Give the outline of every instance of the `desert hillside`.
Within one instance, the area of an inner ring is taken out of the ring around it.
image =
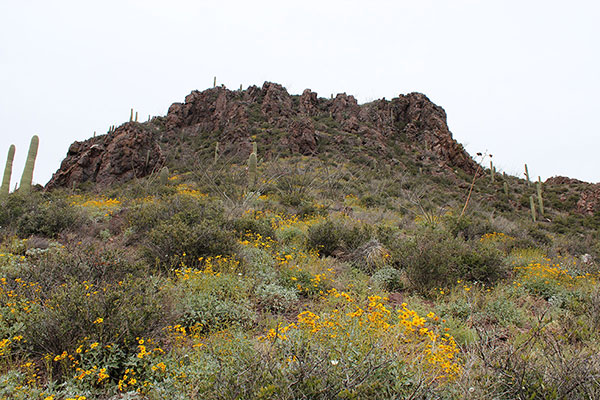
[[[600,299],[598,259],[600,255],[600,186],[560,176],[541,182],[533,176],[511,176],[495,169],[493,154],[468,154],[448,129],[445,110],[418,92],[363,104],[345,93],[322,98],[308,89],[294,96],[279,84],[268,82],[236,91],[221,87],[191,92],[182,103],[172,103],[167,114],[139,122],[133,109],[130,121],[69,147],[66,157],[46,187],[31,186],[31,179],[22,179],[18,190],[9,193],[11,173],[8,161],[0,198],[0,397],[10,399],[600,399]],[[35,157],[28,160],[32,175]]]

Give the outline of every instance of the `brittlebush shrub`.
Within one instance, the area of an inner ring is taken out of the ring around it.
[[[187,327],[200,326],[203,332],[212,332],[227,328],[231,326],[251,327],[256,318],[249,299],[250,282],[241,278],[236,274],[221,274],[210,271],[202,272],[195,272],[181,275],[177,290],[179,301],[176,308],[180,324]]]
[[[177,218],[185,223],[189,225],[199,223],[204,220],[209,220],[219,222],[222,220],[222,208],[218,202],[203,196],[193,196],[186,194],[176,194],[163,198],[150,198],[141,200],[134,204],[132,208],[128,211],[127,217],[129,224],[133,227],[136,232],[140,233],[149,231],[156,227],[162,222]]]
[[[308,230],[307,246],[311,249],[317,250],[323,256],[332,256],[336,250],[343,250],[344,253],[348,254],[356,250],[362,245],[369,241],[373,231],[366,225],[349,225],[327,220],[311,226]]]
[[[247,215],[240,218],[234,220],[228,223],[229,226],[238,233],[243,235],[247,233],[257,233],[264,237],[269,237],[274,238],[275,232],[270,222],[266,219],[257,219],[251,215]]]
[[[35,192],[25,195],[17,192],[11,194],[0,201],[0,226],[13,228],[20,237],[24,238],[34,235],[40,235],[48,237],[55,237],[63,231],[74,226],[80,219],[78,213],[69,203],[65,198],[59,195],[45,194]]]
[[[318,223],[310,227],[308,230],[307,246],[312,249],[316,250],[323,256],[330,256],[339,248],[341,241],[341,235],[339,227],[330,220]]]
[[[194,225],[187,225],[181,218],[176,217],[170,220],[161,222],[149,232],[146,250],[147,256],[150,262],[158,261],[163,267],[170,267],[173,261],[183,256],[193,264],[200,257],[223,255],[232,255],[236,249],[235,235],[213,222],[206,220]]]
[[[493,283],[505,275],[505,269],[502,264],[502,253],[491,246],[486,246],[477,241],[473,242],[467,242],[442,230],[434,229],[426,229],[415,233],[413,237],[401,243],[396,250],[399,264],[406,270],[409,281],[419,290],[425,292],[434,287],[446,287],[455,284],[457,280],[477,281],[488,283]]]

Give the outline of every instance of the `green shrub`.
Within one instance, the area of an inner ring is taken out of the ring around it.
[[[284,244],[289,244],[293,243],[299,245],[304,244],[307,239],[307,237],[301,229],[296,226],[286,226],[276,231],[276,239]]]
[[[163,221],[167,221],[175,217],[189,225],[199,223],[205,220],[209,220],[218,222],[222,222],[223,212],[220,203],[206,197],[200,196],[194,196],[179,193],[170,196],[142,201],[134,205],[127,213],[127,219],[132,227],[138,232],[146,232],[153,229]]]
[[[17,192],[11,194],[0,202],[0,226],[13,228],[19,236],[24,238],[33,235],[42,235],[48,237],[55,237],[64,230],[73,227],[79,219],[76,210],[70,205],[66,199],[58,195],[45,194],[34,192],[25,195]]]
[[[380,269],[374,273],[371,279],[376,285],[383,289],[387,291],[394,292],[402,291],[405,287],[402,277],[402,272],[392,267],[386,267]]]
[[[149,260],[158,260],[163,267],[170,266],[175,257],[185,256],[192,266],[200,257],[223,255],[232,255],[236,249],[235,235],[214,223],[206,221],[190,226],[177,216],[170,220],[161,222],[148,233],[147,253]]]
[[[258,219],[252,215],[246,215],[242,217],[234,220],[229,223],[229,226],[240,234],[243,235],[249,232],[253,233],[257,233],[264,237],[269,237],[273,238],[275,234],[274,230],[270,222],[266,219]]]
[[[478,242],[468,243],[461,239],[453,237],[441,230],[428,229],[417,232],[415,236],[403,242],[400,247],[401,258],[397,260],[401,266],[405,268],[409,279],[416,288],[424,292],[434,287],[445,287],[453,285],[457,280],[477,281],[488,283],[494,282],[504,275],[505,271],[502,265],[502,256],[499,251],[491,247],[482,245]]]
[[[248,329],[254,322],[256,317],[249,300],[250,281],[242,279],[237,275],[201,273],[193,275],[190,279],[182,281],[177,289],[179,296],[179,300],[176,306],[180,321],[182,325],[190,327],[198,324],[202,324],[202,330],[207,332],[220,330],[235,325]]]
[[[356,250],[371,239],[372,229],[366,225],[355,225],[351,226],[327,220],[311,226],[308,231],[307,246],[312,249],[318,250],[321,255],[326,256],[333,255],[336,250],[342,250],[348,254]]]
[[[266,309],[276,312],[284,312],[289,311],[292,306],[298,301],[297,291],[294,289],[281,286],[277,284],[272,283],[270,284],[264,284],[257,287],[255,291],[255,294],[260,305]]]
[[[459,236],[466,240],[471,240],[478,239],[483,235],[494,231],[494,229],[489,221],[489,220],[477,215],[460,217],[459,215],[452,214],[448,214],[443,217],[443,223],[446,228],[453,236],[457,237]]]
[[[328,219],[327,221],[321,222],[311,226],[308,230],[307,237],[307,246],[310,248],[318,251],[321,256],[331,256],[339,247],[341,243],[341,234],[338,226]]]
[[[20,285],[15,285],[14,290],[20,300],[29,306],[19,307],[22,311],[6,313],[2,310],[3,316],[14,315],[5,320],[24,337],[25,348],[22,356],[37,354],[60,354],[64,351],[72,352],[79,342],[86,338],[103,343],[114,343],[131,344],[139,337],[156,334],[170,318],[169,303],[166,299],[166,292],[159,289],[162,283],[159,279],[143,277],[135,278],[131,277],[114,284],[93,284],[88,281],[71,280],[50,290],[36,291],[36,285],[28,289]]]

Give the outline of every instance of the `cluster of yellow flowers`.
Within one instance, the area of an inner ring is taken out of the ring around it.
[[[500,241],[500,242],[509,240],[514,238],[503,233],[499,232],[494,232],[490,233],[487,233],[483,235],[480,239],[481,242],[491,241],[492,242],[496,242]]]
[[[192,326],[187,328],[179,324],[172,326],[168,326],[162,329],[166,332],[168,338],[172,344],[176,347],[182,347],[193,342],[192,347],[200,347],[204,344],[200,342],[201,337],[200,335],[204,327],[202,323],[197,323]]]
[[[345,301],[329,313],[316,314],[308,309],[297,316],[297,321],[287,325],[278,325],[259,338],[260,340],[281,341],[294,340],[291,332],[303,332],[309,335],[312,341],[327,343],[338,338],[347,342],[370,340],[378,340],[381,346],[387,346],[388,350],[398,354],[411,354],[415,360],[425,360],[425,366],[436,379],[454,379],[462,373],[462,366],[457,357],[459,350],[452,336],[436,333],[434,326],[427,326],[427,320],[436,321],[440,319],[433,313],[429,313],[426,318],[420,316],[416,311],[409,309],[404,302],[396,312],[386,306],[387,299],[377,296],[369,296],[366,306],[362,307],[346,292],[333,289],[327,293],[333,298],[340,298]]]
[[[178,184],[176,188],[178,193],[180,194],[198,198],[203,198],[208,197],[208,195],[197,190],[192,188],[190,185],[184,184]]]
[[[127,369],[126,369],[122,378],[118,382],[118,387],[119,391],[125,391],[129,387],[133,387],[137,384],[137,380],[135,377],[136,373],[134,369],[130,368],[129,368]]]
[[[298,215],[290,215],[292,216],[285,215],[275,214],[270,217],[271,226],[276,230],[281,230],[292,227],[297,227],[304,231],[309,227],[325,219],[325,217],[319,215],[315,216],[310,216],[306,218],[301,219]]]
[[[74,195],[70,197],[71,201],[71,206],[75,206],[80,207],[86,210],[89,210],[95,213],[101,213],[107,216],[112,215],[121,205],[121,200],[114,198],[107,198],[99,197],[101,198],[90,199],[80,195]]]
[[[269,250],[274,248],[275,242],[271,237],[263,237],[260,233],[248,232],[244,236],[243,240],[239,243],[245,246],[250,246],[262,249]]]
[[[546,284],[552,283],[561,286],[572,288],[584,282],[588,284],[595,285],[600,275],[588,273],[582,274],[572,274],[569,269],[565,267],[560,263],[552,262],[550,258],[546,258],[541,262],[532,262],[525,266],[516,266],[514,270],[520,274],[520,281],[513,282],[516,286],[520,286],[523,282],[542,281]]]
[[[176,276],[182,280],[187,280],[193,277],[203,275],[213,275],[218,276],[222,273],[232,273],[238,271],[240,263],[235,257],[231,257],[218,255],[214,257],[199,257],[198,262],[199,268],[194,268],[187,266],[185,260],[181,261],[178,269],[174,270]],[[187,255],[184,253],[183,258]]]
[[[0,357],[6,356],[9,351],[11,343],[23,341],[23,337],[20,335],[11,338],[7,338],[0,340]]]

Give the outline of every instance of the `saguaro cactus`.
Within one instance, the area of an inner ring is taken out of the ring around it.
[[[491,182],[494,183],[495,179],[495,169],[493,165],[493,163],[490,159],[490,170]]]
[[[508,197],[509,193],[508,182],[507,184],[506,180],[503,185],[504,189],[504,192]]]
[[[528,187],[530,183],[530,181],[529,174],[527,164],[524,165],[526,180]]]
[[[535,204],[533,196],[530,196],[530,203],[531,213],[533,221],[534,222],[536,222],[536,213]]]
[[[15,146],[13,143],[9,148],[6,164],[4,172],[2,184],[0,188],[0,196],[8,195],[10,188],[10,184],[12,172],[12,167],[14,158],[15,150]]]
[[[541,179],[542,178],[538,177],[537,188],[538,206],[539,204],[540,213],[543,217],[544,213],[544,208],[542,192],[542,186]]]
[[[19,190],[24,193],[30,193],[33,177],[33,173],[39,145],[39,137],[36,135],[34,135],[31,140],[27,158],[25,166],[19,186]]]
[[[169,170],[167,166],[165,166],[161,169],[160,174],[160,181],[161,185],[167,185],[168,183],[169,174]]]
[[[253,151],[250,155],[248,161],[248,184],[251,189],[255,186],[257,179],[257,146],[255,141],[253,144]]]

